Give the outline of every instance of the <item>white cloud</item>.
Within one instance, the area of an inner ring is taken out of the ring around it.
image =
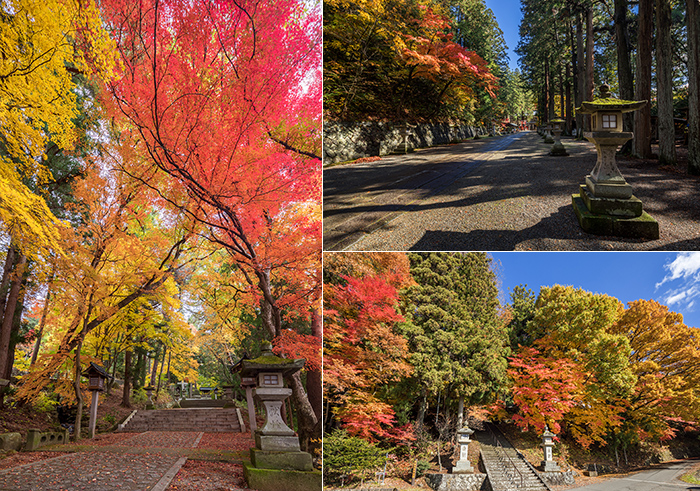
[[[686,279],[690,279],[694,282],[700,281],[699,272],[700,274],[700,252],[680,252],[671,263],[665,265],[665,267],[670,273],[665,276],[662,281],[656,284],[657,289],[664,284],[681,278]]]
[[[656,289],[658,296],[660,302],[672,308],[673,310],[683,312],[689,312],[693,311],[697,300],[700,299],[700,252],[682,252],[677,254],[673,260],[665,265],[666,274],[662,280],[656,284]]]

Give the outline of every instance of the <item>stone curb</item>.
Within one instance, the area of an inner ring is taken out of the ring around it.
[[[161,478],[150,491],[165,491],[169,486],[171,482],[176,475],[187,460],[187,457],[180,457],[173,465]]]

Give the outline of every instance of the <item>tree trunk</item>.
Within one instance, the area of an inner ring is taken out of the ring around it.
[[[43,333],[46,321],[47,314],[49,309],[55,271],[55,267],[54,267],[48,280],[47,287],[47,292],[42,311],[40,322],[39,322],[37,335],[31,358],[30,365],[31,367],[35,364],[41,345]]]
[[[544,69],[544,103],[543,122],[549,121],[551,118],[550,114],[553,112],[550,102],[550,94],[551,90],[550,83],[550,77],[549,60],[548,56],[545,56]]]
[[[157,379],[158,367],[159,351],[157,348],[154,353],[153,359],[151,367],[150,379],[149,386],[154,387],[158,384],[156,383]]]
[[[311,405],[318,420],[320,420],[322,416],[323,397],[322,386],[322,374],[321,370],[309,370],[307,373],[307,388],[308,398]],[[321,317],[317,309],[312,312],[311,327],[312,335],[322,340],[322,324]]]
[[[585,82],[585,57],[583,37],[583,20],[580,12],[576,14],[576,20],[577,24],[576,29],[576,62],[577,66],[576,70],[577,84],[577,88],[575,92],[575,105],[578,109],[584,100]],[[579,137],[584,127],[584,115],[577,111],[576,116],[576,125]]]
[[[659,163],[672,165],[676,163],[675,140],[675,134],[673,114],[672,55],[671,22],[671,7],[670,0],[656,0],[657,22],[657,42],[656,53],[658,124],[659,154]]]
[[[11,334],[12,334],[16,308],[18,304],[26,266],[27,264],[27,257],[20,252],[16,259],[16,264],[11,276],[9,291],[3,314],[0,330],[0,378],[10,379],[11,373],[11,365],[9,374],[7,370],[8,361],[10,357]]]
[[[130,402],[131,382],[131,364],[132,352],[130,348],[127,348],[125,352],[124,365],[124,377],[123,394],[121,404],[122,407],[128,408],[132,407]]]
[[[421,400],[417,417],[416,424],[418,428],[422,428],[424,424],[424,418],[427,407],[427,390],[424,386],[421,389]]]
[[[653,0],[640,0],[639,4],[638,31],[636,74],[635,100],[641,101],[645,99],[649,103],[638,111],[634,111],[634,152],[636,156],[646,159],[650,159],[652,155],[651,150],[651,82],[653,23]]]
[[[689,104],[688,125],[688,173],[694,175],[700,175],[700,3],[696,0],[686,0],[686,11],[688,46],[688,73],[689,91],[688,100]]]
[[[155,393],[156,397],[156,399],[158,399],[159,393],[162,383],[162,373],[165,365],[165,361],[166,353],[168,350],[166,345],[163,345],[163,351],[162,358],[160,363],[160,367],[157,379],[156,389]]]
[[[614,7],[614,18],[616,42],[619,91],[619,98],[625,100],[632,100],[634,96],[634,86],[630,58],[630,49],[627,25],[627,17],[628,7],[627,0],[615,0]],[[630,112],[623,114],[623,131],[632,131],[634,115]],[[632,142],[628,141],[623,146],[621,151],[625,153],[630,153]]]
[[[300,373],[298,372],[289,378],[292,391],[292,397],[297,410],[299,431],[298,432],[300,440],[302,446],[302,450],[309,451],[314,445],[314,440],[319,446],[322,436],[322,429],[321,420],[316,417],[313,407],[310,404],[302,383]]]
[[[457,413],[457,430],[460,430],[464,425],[464,397],[465,396],[461,395],[459,397]]]
[[[571,62],[567,63],[566,82],[565,96],[566,98],[566,128],[567,134],[571,135],[572,133],[573,116],[572,115],[573,112],[571,91],[572,69]]]
[[[592,7],[588,7],[586,13],[586,69],[585,90],[584,101],[592,101],[594,97],[594,44],[593,21],[593,11]],[[585,115],[584,127],[587,131],[591,131],[591,115]]]
[[[81,376],[82,372],[81,365],[81,350],[85,336],[84,329],[80,335],[75,353],[75,363],[73,387],[76,398],[77,404],[76,417],[74,425],[74,441],[78,441],[81,437],[81,427],[83,404],[83,398],[81,388]]]

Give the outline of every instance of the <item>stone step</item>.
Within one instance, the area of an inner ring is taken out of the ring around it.
[[[155,431],[194,431],[217,432],[240,432],[241,430],[236,409],[204,408],[188,408],[183,409],[149,410],[137,412],[120,431],[132,432]]]

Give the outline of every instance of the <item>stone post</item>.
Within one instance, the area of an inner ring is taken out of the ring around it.
[[[549,155],[556,156],[568,156],[568,154],[560,139],[562,132],[562,125],[565,121],[560,119],[556,119],[551,122],[553,127],[552,131],[554,135],[554,143]]]
[[[147,393],[148,403],[145,409],[154,409],[154,404],[152,398],[154,388],[151,386],[147,386],[149,387],[145,387],[146,395]]]

